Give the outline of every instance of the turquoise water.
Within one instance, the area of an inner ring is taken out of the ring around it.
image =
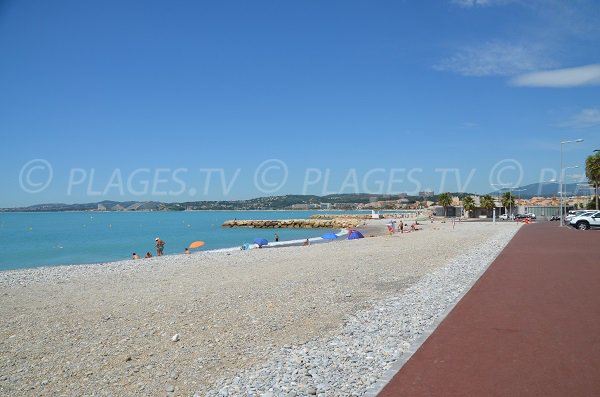
[[[2,244],[0,255],[0,270],[50,265],[95,263],[129,259],[134,251],[142,257],[148,250],[155,256],[154,239],[158,236],[166,242],[164,254],[183,253],[184,248],[194,241],[201,240],[207,243],[201,250],[235,247],[260,237],[272,241],[276,231],[282,240],[302,239],[319,236],[331,230],[317,229],[274,229],[222,228],[221,224],[228,219],[296,219],[307,218],[317,212],[303,211],[187,211],[183,212],[68,212],[42,213],[0,213],[0,240]]]

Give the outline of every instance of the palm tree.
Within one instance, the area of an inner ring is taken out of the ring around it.
[[[438,204],[443,206],[444,208],[444,216],[446,217],[447,212],[447,207],[451,205],[452,201],[452,199],[450,195],[450,193],[446,192],[447,193],[443,193],[438,196]]]
[[[502,201],[501,199],[502,204],[505,208],[506,213],[508,213],[508,208],[512,208],[514,206],[515,202],[514,197],[513,197],[511,192],[505,192],[502,196]]]
[[[480,198],[480,204],[481,208],[483,208],[489,211],[495,208],[495,202],[492,196],[488,194],[485,195]]]
[[[598,193],[598,188],[600,184],[600,152],[597,152],[596,154],[588,156],[586,160],[586,176],[588,179],[589,184],[594,185],[595,193],[595,200],[596,210],[600,209],[599,208]]]
[[[474,200],[472,196],[465,196],[463,200],[463,206],[464,210],[468,212],[470,216],[470,212],[475,209],[475,204]]]

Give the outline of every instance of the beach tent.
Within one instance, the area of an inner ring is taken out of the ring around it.
[[[359,231],[355,230],[353,230],[348,236],[348,240],[364,238],[364,236]]]
[[[266,239],[262,238],[256,238],[253,242],[259,246],[268,245],[268,241]]]
[[[322,239],[331,240],[338,238],[338,236],[334,233],[327,233],[321,236]]]

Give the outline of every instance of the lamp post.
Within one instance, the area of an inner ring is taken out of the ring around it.
[[[511,186],[508,184],[492,184],[490,185],[498,189],[498,201],[501,206],[501,198],[500,200],[501,190],[502,190]],[[494,221],[495,223],[496,215],[495,217],[496,210],[494,207]],[[500,215],[499,213],[498,215]]]
[[[563,210],[563,155],[563,145],[570,143],[579,143],[585,141],[582,139],[577,139],[575,140],[568,140],[560,142],[560,194],[560,227],[564,227]]]
[[[563,197],[566,192],[563,191],[564,183],[561,183],[560,200],[561,223],[561,226],[564,226],[564,221],[563,216],[564,212],[563,209],[564,205],[564,201]],[[561,181],[562,181],[564,177],[563,173],[568,169],[572,169],[579,168],[577,165],[575,166],[564,167],[561,174]]]
[[[520,201],[520,192],[527,190],[525,189],[520,189],[512,190],[511,188],[511,199],[513,198],[512,196],[512,192],[518,192],[518,201]],[[509,211],[511,214],[512,216],[512,200],[511,202],[511,210]],[[516,202],[514,203],[518,205],[518,203]]]
[[[596,210],[598,210],[598,185],[595,184],[594,188],[594,196],[596,200]],[[597,170],[600,169],[600,166],[592,168],[589,170],[592,171],[592,172]],[[600,149],[595,149],[594,152],[600,152]]]

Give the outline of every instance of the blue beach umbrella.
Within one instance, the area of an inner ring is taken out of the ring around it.
[[[338,238],[338,236],[334,233],[327,233],[321,236],[322,239],[332,240]]]
[[[349,234],[349,235],[347,239],[350,240],[364,238],[364,236],[359,231],[355,230]]]
[[[268,245],[268,241],[266,239],[262,238],[256,238],[254,241],[254,243],[260,246],[267,245]]]

